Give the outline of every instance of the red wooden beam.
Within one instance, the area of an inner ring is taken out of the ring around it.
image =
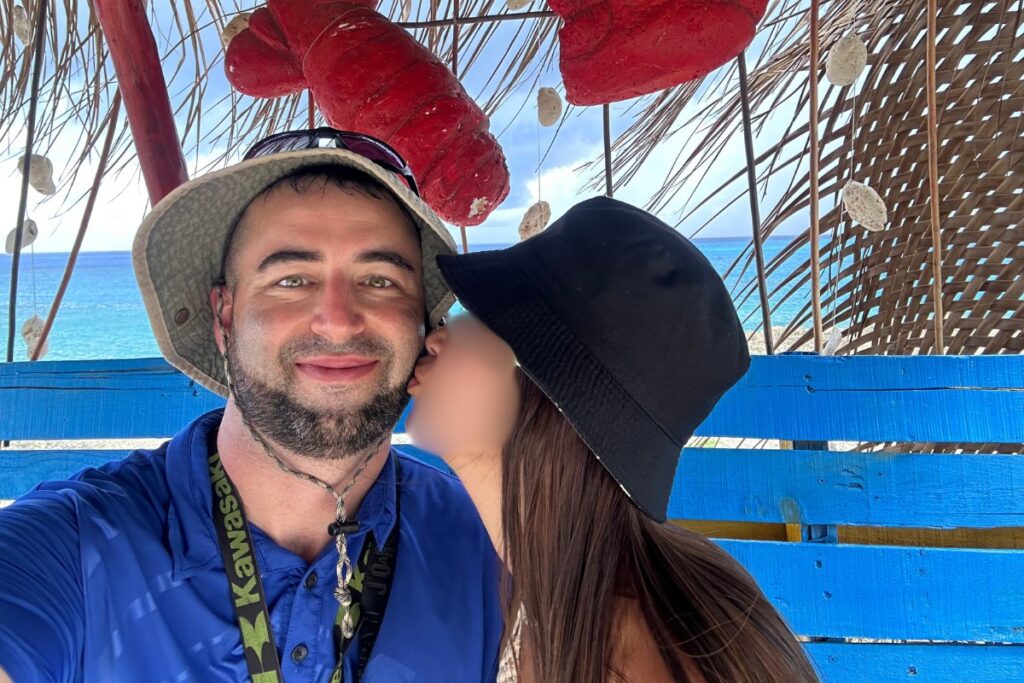
[[[154,205],[174,188],[188,180],[188,173],[175,125],[157,48],[142,0],[94,0],[93,4],[113,61],[129,123],[151,202]]]

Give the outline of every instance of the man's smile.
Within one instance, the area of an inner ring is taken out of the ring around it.
[[[338,383],[353,383],[365,378],[381,365],[379,359],[357,356],[320,356],[305,358],[295,363],[296,369],[303,375],[319,382]]]

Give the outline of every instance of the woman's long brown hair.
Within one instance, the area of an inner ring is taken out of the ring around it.
[[[516,663],[532,683],[602,683],[627,680],[611,660],[614,647],[617,597],[635,597],[666,666],[676,681],[688,681],[682,660],[690,658],[708,682],[762,682],[799,683],[818,680],[799,642],[742,565],[708,539],[670,524],[657,523],[642,513],[627,497],[552,402],[520,371],[521,407],[515,431],[503,451],[502,514],[505,556],[514,576],[506,576],[503,608],[509,631],[521,607],[527,620],[522,636],[531,654]]]

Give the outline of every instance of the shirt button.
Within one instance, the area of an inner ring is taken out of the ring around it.
[[[307,657],[308,653],[308,648],[303,644],[298,644],[292,651],[291,656],[293,661],[298,664],[302,662]]]
[[[316,572],[311,572],[305,579],[304,585],[307,590],[312,590],[316,586],[318,581],[318,577]]]

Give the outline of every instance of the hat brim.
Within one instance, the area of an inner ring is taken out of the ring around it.
[[[133,243],[133,265],[156,341],[167,361],[205,387],[224,397],[228,395],[227,379],[214,336],[214,317],[208,298],[222,267],[222,256],[231,231],[247,206],[265,189],[283,177],[307,167],[327,165],[357,169],[377,181],[409,212],[419,232],[423,261],[423,283],[428,325],[435,326],[455,301],[436,265],[436,256],[457,253],[449,231],[432,210],[394,174],[360,155],[340,149],[318,149],[276,154],[247,161],[202,176],[184,184],[167,195],[145,218]]]
[[[621,385],[591,353],[549,303],[536,283],[543,282],[543,274],[531,270],[529,260],[506,249],[437,257],[440,271],[462,306],[500,337],[512,348],[520,367],[554,404],[630,499],[647,515],[657,521],[663,522],[681,448],[666,432],[652,425],[651,419]]]

